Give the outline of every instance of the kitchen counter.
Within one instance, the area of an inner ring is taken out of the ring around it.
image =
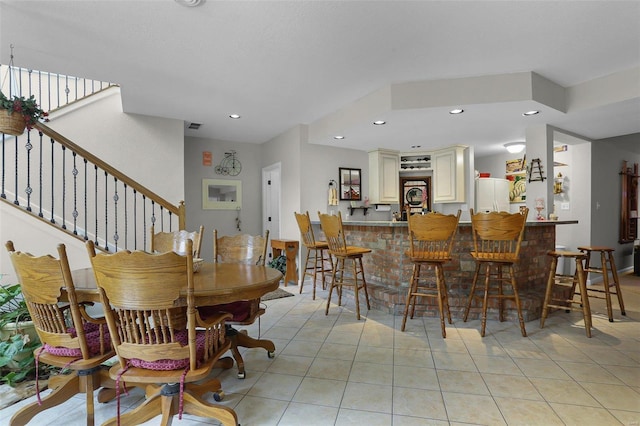
[[[352,220],[343,222],[347,244],[371,248],[371,253],[362,257],[372,306],[400,315],[402,314],[413,265],[407,254],[409,246],[407,222]],[[550,262],[547,252],[555,249],[555,230],[557,225],[566,225],[577,224],[578,220],[564,220],[560,221],[527,221],[520,254],[521,261],[516,267],[516,277],[526,322],[540,317]],[[470,254],[473,244],[470,221],[460,222],[454,243],[451,263],[445,264],[445,277],[449,294],[449,300],[452,316],[461,318],[466,304],[475,270],[475,262]],[[416,307],[416,315],[438,316],[437,300],[431,298],[420,298]],[[516,318],[515,308],[508,303],[506,304],[507,319]],[[324,239],[319,225],[319,221],[312,221],[317,239]],[[474,304],[470,313],[470,319],[479,317],[480,307]],[[497,318],[496,308],[489,308],[489,318]],[[347,295],[352,298],[352,293],[345,289]]]

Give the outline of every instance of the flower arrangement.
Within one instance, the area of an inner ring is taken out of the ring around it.
[[[8,98],[0,91],[0,110],[2,109],[6,110],[9,116],[15,113],[22,117],[25,123],[26,128],[30,129],[41,119],[48,122],[48,112],[46,112],[39,107],[34,96],[32,94],[29,98],[14,96],[12,100]]]

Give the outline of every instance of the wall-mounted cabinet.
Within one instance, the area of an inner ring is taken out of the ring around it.
[[[425,171],[432,170],[431,165],[431,154],[427,153],[408,153],[400,155],[400,171],[404,172]]]
[[[394,204],[398,202],[399,196],[399,152],[391,150],[376,150],[369,152],[369,198],[371,203],[376,204]]]
[[[459,146],[455,146],[432,152],[431,161],[433,172],[433,203],[461,203],[465,202],[465,160],[464,155],[465,147]]]

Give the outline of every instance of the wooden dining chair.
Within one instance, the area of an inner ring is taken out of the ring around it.
[[[71,274],[64,244],[59,244],[57,248],[59,259],[49,255],[37,257],[27,253],[16,251],[12,241],[7,241],[6,247],[19,280],[23,296],[42,345],[34,353],[37,363],[42,363],[61,369],[69,369],[72,373],[50,376],[48,387],[53,391],[41,399],[37,388],[37,401],[27,405],[14,414],[10,422],[11,425],[24,425],[39,413],[63,403],[79,393],[85,393],[86,415],[86,425],[94,425],[94,390],[103,387],[98,394],[98,402],[105,402],[115,397],[115,383],[100,365],[115,355],[104,318],[94,318],[87,314],[84,303],[78,299]]]
[[[169,232],[155,232],[153,224],[151,230],[151,252],[162,252],[173,251],[179,254],[184,254],[186,249],[186,244],[187,240],[191,240],[193,243],[193,258],[200,258],[201,249],[204,226],[200,226],[198,231],[191,232],[184,230]]]
[[[333,269],[333,262],[329,253],[329,247],[327,241],[316,241],[308,211],[303,213],[294,212],[299,228],[303,243],[306,249],[306,254],[304,263],[305,267],[304,272],[299,288],[299,293],[302,294],[303,284],[306,276],[310,276],[313,281],[313,301],[316,297],[316,286],[318,273],[320,273],[322,285],[322,289],[326,290],[326,279]]]
[[[424,215],[418,214],[411,215],[407,207],[409,246],[409,253],[410,259],[413,264],[413,270],[406,301],[401,330],[404,331],[407,318],[411,305],[411,319],[414,317],[416,301],[417,297],[425,297],[437,299],[441,322],[442,336],[446,339],[445,318],[445,312],[450,325],[452,323],[448,300],[448,294],[445,279],[443,265],[451,261],[451,253],[455,236],[457,231],[461,211],[459,209],[456,215],[445,215],[440,213],[432,212]],[[435,275],[435,286],[424,271],[433,268]]]
[[[370,309],[370,305],[365,275],[362,260],[363,255],[371,252],[371,249],[363,247],[351,246],[347,246],[340,212],[336,215],[325,214],[318,212],[322,230],[327,240],[329,247],[329,251],[335,260],[333,267],[331,284],[330,284],[325,315],[328,315],[333,290],[336,289],[338,293],[338,306],[341,306],[342,296],[342,291],[344,286],[354,287],[354,291],[357,319],[360,321],[359,291],[364,290],[365,299],[368,311]],[[346,261],[350,261],[352,267],[348,276],[345,277],[346,265]]]
[[[528,209],[526,208],[520,213],[497,212],[481,213],[474,213],[473,209],[470,209],[474,249],[470,253],[476,263],[476,267],[468,300],[463,319],[466,323],[474,298],[480,274],[484,276],[484,294],[482,298],[482,311],[481,336],[485,337],[488,304],[490,299],[494,298],[498,300],[498,313],[499,321],[504,321],[504,299],[513,299],[517,312],[522,336],[526,337],[526,333],[517,284],[515,277],[514,265],[519,262],[521,244],[524,234]],[[506,282],[511,288],[513,293],[504,293],[503,286]],[[491,293],[492,284],[498,292]]]
[[[199,307],[200,314],[205,318],[215,313],[226,312],[231,314],[232,318],[227,321],[227,336],[231,342],[231,350],[238,369],[237,378],[244,379],[246,375],[243,359],[238,347],[255,348],[261,347],[265,349],[269,358],[273,358],[275,354],[275,346],[272,341],[264,339],[250,337],[245,330],[240,331],[232,327],[232,325],[251,325],[258,319],[258,330],[260,330],[260,316],[266,312],[259,298],[258,299],[246,300],[204,307]],[[213,237],[214,245],[213,250],[215,263],[243,263],[264,266],[267,253],[269,231],[267,230],[264,236],[255,236],[244,234],[229,236],[219,236],[216,228]]]
[[[117,416],[102,424],[140,424],[162,414],[161,425],[169,425],[176,412],[181,419],[183,413],[216,419],[226,426],[237,426],[237,417],[232,408],[204,401],[203,394],[214,391],[214,398],[219,400],[221,385],[218,379],[208,377],[215,363],[231,346],[224,333],[225,321],[232,316],[222,313],[210,316],[205,322],[198,314],[195,304],[193,272],[193,241],[187,240],[185,256],[171,251],[157,254],[140,251],[122,251],[112,254],[96,254],[94,244],[89,240],[87,246],[112,340],[119,360],[109,371],[111,378],[119,382],[147,383],[145,400],[133,410],[121,415],[118,404]]]

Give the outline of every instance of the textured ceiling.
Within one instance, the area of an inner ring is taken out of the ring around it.
[[[640,2],[636,1],[250,1],[206,1],[195,7],[186,7],[171,0],[137,1],[0,1],[0,62],[9,63],[9,45],[14,44],[15,65],[114,82],[122,86],[124,112],[174,118],[203,124],[198,131],[185,129],[185,135],[260,144],[298,125],[309,125],[310,142],[365,150],[384,147],[407,151],[412,144],[427,149],[453,144],[473,145],[480,155],[500,150],[503,143],[523,139],[527,125],[550,124],[590,139],[597,139],[640,132]],[[557,88],[536,100],[535,86],[528,95],[526,83],[514,87],[512,100],[501,96],[503,80],[479,85],[474,77],[497,76],[507,78],[514,73],[533,73]],[[542,114],[526,119],[520,113],[529,108],[542,109]],[[462,106],[466,113],[455,117],[448,114],[450,107]],[[386,127],[370,125],[376,118],[388,121]],[[230,112],[243,115],[239,121],[227,118]],[[332,137],[338,131],[346,137],[338,143]],[[548,97],[561,100],[549,106]]]

